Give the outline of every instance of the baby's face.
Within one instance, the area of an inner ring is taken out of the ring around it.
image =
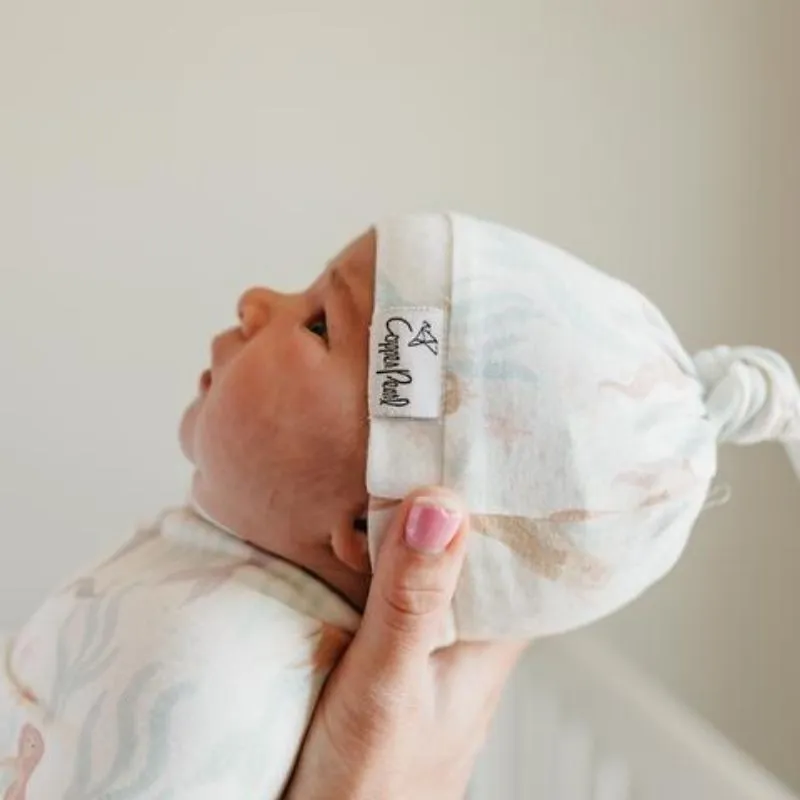
[[[183,450],[194,465],[193,494],[200,506],[218,522],[258,545],[303,564],[308,564],[309,548],[330,549],[330,535],[336,526],[349,532],[366,508],[365,474],[368,427],[367,381],[369,325],[372,313],[376,240],[372,231],[345,249],[306,292],[286,296],[262,287],[248,290],[239,301],[239,325],[214,338],[211,348],[211,365],[201,378],[198,396],[186,411],[179,431]]]

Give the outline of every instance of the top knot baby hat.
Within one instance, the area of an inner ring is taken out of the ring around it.
[[[370,345],[369,540],[373,560],[396,502],[419,485],[441,484],[461,494],[473,516],[467,558],[453,605],[451,636],[464,640],[543,636],[569,631],[608,615],[639,595],[673,568],[707,499],[716,472],[718,443],[782,440],[797,454],[800,440],[800,388],[787,362],[774,352],[758,348],[719,348],[689,356],[660,312],[637,291],[552,246],[515,231],[462,216],[433,214],[398,218],[377,227],[376,293]]]

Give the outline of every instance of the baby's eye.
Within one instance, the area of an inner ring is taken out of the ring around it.
[[[326,316],[323,314],[307,324],[308,330],[314,334],[327,342],[328,338],[328,330]]]

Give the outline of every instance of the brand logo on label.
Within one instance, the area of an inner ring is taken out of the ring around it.
[[[369,397],[371,416],[375,418],[430,420],[439,418],[441,412],[443,385],[443,369],[442,362],[446,348],[446,320],[444,310],[433,306],[404,306],[376,310],[370,332],[371,349],[371,367]]]
[[[430,322],[424,320],[416,334],[412,322],[401,316],[393,316],[386,321],[384,337],[377,347],[382,360],[382,369],[377,370],[377,374],[383,377],[379,399],[379,405],[395,408],[407,407],[411,401],[403,387],[410,387],[414,380],[411,368],[405,365],[402,355],[403,347],[412,348],[423,347],[438,357],[439,343],[433,332]],[[407,339],[404,346],[403,337]]]
[[[419,331],[413,339],[409,343],[409,347],[415,347],[424,346],[432,353],[438,356],[439,350],[439,344],[438,340],[433,334],[431,325],[428,321],[424,321],[421,326]]]

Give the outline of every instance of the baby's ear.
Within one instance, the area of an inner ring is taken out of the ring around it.
[[[331,532],[331,547],[337,559],[356,573],[366,575],[371,573],[371,567],[368,549],[368,542],[366,534],[366,516],[359,517],[341,522]]]

